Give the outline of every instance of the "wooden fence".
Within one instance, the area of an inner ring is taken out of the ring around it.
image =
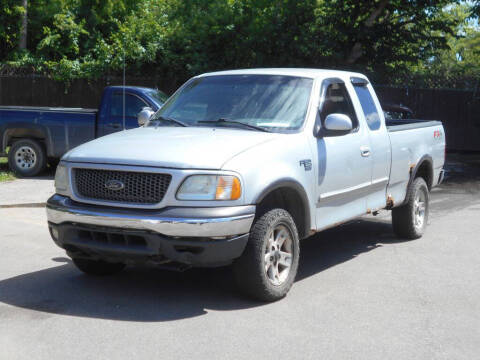
[[[40,76],[23,76],[5,77],[0,76],[0,105],[37,106],[98,108],[104,86],[113,85],[122,85],[122,78],[114,77],[96,80],[77,79],[68,84],[44,77]],[[167,84],[163,84],[154,78],[126,78],[126,84],[128,85],[158,88],[163,91],[169,93],[174,90]]]
[[[442,121],[445,129],[448,150],[465,151],[480,151],[480,94],[473,91],[461,90],[437,89],[397,88],[385,86],[376,86],[376,90],[381,102],[400,104],[410,107],[414,112],[416,118]]]

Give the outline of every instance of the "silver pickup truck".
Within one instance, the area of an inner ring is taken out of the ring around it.
[[[285,296],[293,284],[299,264],[299,240],[322,230],[383,209],[392,210],[393,230],[399,237],[413,239],[422,236],[428,220],[430,189],[442,181],[445,152],[445,136],[441,122],[415,120],[386,122],[374,90],[366,77],[357,73],[311,69],[254,69],[210,73],[196,76],[183,85],[143,127],[107,136],[82,145],[67,153],[58,166],[55,179],[56,194],[47,203],[48,224],[53,241],[66,251],[78,268],[87,274],[102,275],[117,273],[128,264],[148,263],[179,268],[232,265],[238,285],[246,294],[265,301],[273,301]]]

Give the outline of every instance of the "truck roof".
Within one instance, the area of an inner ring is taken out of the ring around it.
[[[156,90],[153,88],[146,87],[140,86],[130,86],[126,85],[125,88],[127,90],[131,89],[134,90]],[[107,86],[106,88],[118,89],[122,89],[125,87],[121,85],[111,85],[113,86]]]
[[[304,68],[257,68],[255,69],[248,69],[230,70],[206,73],[200,75],[197,77],[224,75],[278,75],[302,77],[313,78],[339,77],[342,78],[352,76],[367,79],[366,76],[360,73],[345,71],[324,69]]]

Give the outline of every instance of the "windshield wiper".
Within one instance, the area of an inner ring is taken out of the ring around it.
[[[270,132],[270,130],[263,128],[258,126],[252,125],[238,121],[226,119],[227,118],[220,118],[216,120],[202,120],[197,122],[197,123],[201,123],[222,124],[229,124],[240,125],[254,130],[266,132]]]
[[[181,121],[170,117],[162,116],[161,115],[157,117],[151,120],[154,121],[158,121],[171,122],[183,127],[188,127],[189,125]]]

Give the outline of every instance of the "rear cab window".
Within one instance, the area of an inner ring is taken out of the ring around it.
[[[370,130],[374,131],[379,129],[381,125],[381,121],[379,113],[369,89],[368,90],[367,83],[354,83],[354,88],[357,95],[360,103],[368,126]]]
[[[126,93],[125,96],[125,117],[136,117],[143,108],[148,106],[148,104],[137,96],[132,94]],[[110,116],[123,116],[123,92],[115,92],[112,96],[110,110]]]

